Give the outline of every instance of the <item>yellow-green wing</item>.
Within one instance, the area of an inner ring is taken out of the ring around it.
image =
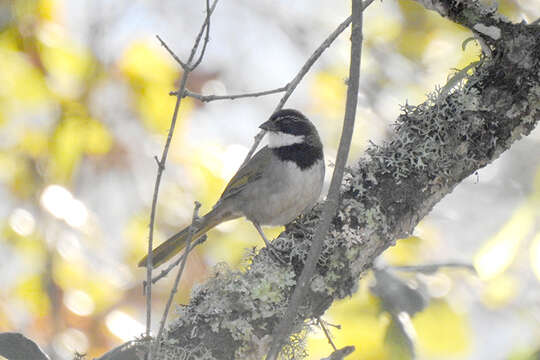
[[[272,154],[270,149],[267,146],[258,151],[243,167],[241,167],[229,182],[221,196],[220,201],[236,194],[248,185],[261,178],[271,159]]]

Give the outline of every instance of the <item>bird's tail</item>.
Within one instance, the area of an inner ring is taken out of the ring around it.
[[[188,226],[165,241],[152,251],[153,256],[152,257],[153,268],[156,268],[166,262],[182,250],[186,245],[188,239],[190,226]],[[226,212],[219,211],[219,208],[215,208],[202,218],[199,226],[192,238],[193,241],[200,237],[217,225],[225,221],[238,217]],[[147,263],[147,256],[146,256],[140,260],[138,264],[139,267],[146,267]]]

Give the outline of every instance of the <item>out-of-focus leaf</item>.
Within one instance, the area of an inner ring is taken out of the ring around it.
[[[0,333],[0,357],[4,357],[9,360],[49,360],[49,358],[39,347],[36,343],[19,333]]]
[[[87,154],[97,155],[101,155],[105,154],[109,152],[112,146],[113,140],[111,135],[104,125],[96,120],[92,119],[88,119],[85,129],[85,150]]]
[[[112,137],[105,127],[97,121],[87,116],[83,106],[76,104],[71,104],[66,108],[65,115],[66,117],[57,127],[53,135],[51,145],[52,165],[51,172],[55,179],[61,182],[69,180],[73,172],[84,154],[102,155],[106,153],[112,148]]]
[[[367,281],[363,281],[359,283],[360,289],[351,299],[346,299],[336,302],[325,315],[325,320],[332,323],[341,325],[341,330],[337,330],[328,325],[327,329],[332,333],[334,342],[336,346],[341,347],[347,345],[353,345],[357,348],[352,358],[363,360],[379,360],[388,358],[388,352],[384,345],[384,336],[391,317],[385,313],[381,315],[379,310],[380,306],[379,300],[368,291]],[[310,354],[320,354],[320,357],[327,356],[330,346],[322,330],[318,330],[318,335],[308,337],[308,347],[310,350]]]
[[[55,19],[58,9],[59,5],[57,0],[39,0],[38,2],[37,13],[38,15],[41,19],[51,21]]]
[[[335,351],[328,357],[327,357],[320,360],[342,360],[346,357],[354,352],[355,348],[354,346],[346,346],[345,348],[339,349]]]
[[[95,311],[99,312],[110,306],[116,302],[122,294],[115,285],[111,283],[107,277],[102,275],[94,269],[90,269],[86,263],[81,261],[69,261],[58,258],[53,264],[53,278],[60,288],[65,289],[79,289],[89,295],[95,305]]]
[[[486,281],[482,296],[482,300],[487,307],[494,308],[501,307],[507,305],[519,295],[519,281],[513,276],[509,274],[502,274],[494,278]]]
[[[4,152],[0,152],[0,181],[6,183],[9,187],[12,193],[22,198],[26,198],[35,194],[34,193],[36,184],[36,180],[34,172],[35,170],[32,166],[31,162],[25,157],[20,155],[13,151],[8,151]]]
[[[443,301],[432,301],[430,305],[412,319],[413,324],[417,334],[417,338],[418,352],[427,358],[431,358],[441,356],[451,356],[465,353],[469,348],[471,340],[470,330],[465,315],[458,313],[449,306],[449,304]]]
[[[411,360],[416,358],[415,345],[415,332],[408,314],[403,312],[396,316],[392,316],[386,332],[385,340],[384,340],[390,354],[389,359],[404,360]]]
[[[0,42],[0,57],[2,60],[2,70],[0,73],[0,100],[7,99],[10,101],[4,100],[4,106],[9,106],[8,110],[11,112],[19,112],[28,109],[28,106],[42,103],[51,97],[43,76],[21,53],[6,49],[5,44],[9,45],[9,38],[3,38]],[[24,107],[19,104],[23,102]]]
[[[342,114],[345,101],[346,85],[346,71],[334,71],[332,72],[321,72],[316,75],[313,85],[311,89],[312,94],[315,99],[314,103],[316,107],[315,112],[324,114],[328,117],[333,118],[341,116]]]
[[[540,359],[540,349],[537,349],[533,350],[521,350],[515,351],[506,359],[509,360],[536,360]]]
[[[83,154],[84,144],[84,132],[83,128],[84,124],[84,119],[77,117],[72,117],[65,120],[57,127],[52,139],[52,164],[52,176],[60,182],[66,182],[71,176],[74,169],[78,164]]]
[[[533,271],[539,281],[540,281],[540,232],[534,237],[530,250],[530,260]]]
[[[177,97],[169,96],[166,92],[172,88],[172,85],[168,85],[157,83],[148,83],[137,96],[138,100],[137,105],[138,110],[142,116],[142,120],[146,127],[161,134],[165,134],[170,126],[172,115]],[[186,118],[191,112],[194,106],[192,98],[183,98],[177,118],[177,127],[176,132],[182,132],[181,126]]]
[[[123,55],[119,63],[120,70],[133,81],[138,82],[158,83],[162,84],[166,83],[171,84],[178,76],[178,71],[168,53],[155,44],[155,39],[141,40],[133,42]]]
[[[395,247],[391,247],[384,252],[384,257],[387,262],[392,265],[402,265],[406,264],[415,263],[418,258],[419,254],[420,248],[423,244],[423,238],[415,236],[410,236],[410,237],[402,239],[397,240]]]
[[[44,132],[40,132],[31,130],[27,130],[22,136],[20,141],[18,147],[21,151],[33,157],[42,157],[48,154],[48,137]]]
[[[165,134],[170,125],[172,113],[176,101],[175,97],[169,96],[168,92],[174,88],[174,84],[179,76],[179,70],[175,63],[170,59],[170,55],[161,48],[146,40],[140,40],[135,42],[125,51],[118,65],[123,74],[128,78],[137,97],[136,106],[141,115],[142,121],[148,128],[161,134]],[[193,101],[189,98],[184,98],[178,114],[177,127],[181,125],[193,107]]]
[[[390,312],[393,316],[397,316],[401,313],[404,312],[412,316],[426,307],[428,301],[427,296],[418,289],[411,286],[396,276],[383,269],[374,269],[376,283],[371,286],[371,291],[381,299],[382,306],[384,310]]]
[[[41,41],[39,45],[40,58],[47,72],[49,88],[59,95],[64,98],[73,99],[78,98],[87,86],[86,82],[91,74],[93,69],[97,66],[93,57],[86,49],[76,46],[69,40],[64,32],[64,28],[56,24],[50,23],[44,23],[38,30],[38,36]]]
[[[476,254],[474,262],[475,267],[480,277],[484,280],[491,279],[505,272],[515,259],[519,248],[525,237],[529,235],[535,226],[536,216],[536,209],[537,203],[529,199],[517,209],[509,220],[502,227],[497,234],[487,241]]]
[[[40,317],[45,315],[49,312],[50,306],[49,299],[43,286],[43,281],[39,275],[32,275],[22,280],[17,286],[15,292],[14,292],[19,299],[22,300],[27,307],[34,315]]]

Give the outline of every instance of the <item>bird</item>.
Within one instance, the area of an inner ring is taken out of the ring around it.
[[[219,224],[237,218],[244,217],[253,224],[268,248],[273,252],[273,248],[262,230],[261,225],[278,226],[288,224],[301,214],[311,209],[319,199],[323,186],[325,170],[323,148],[317,129],[310,120],[299,111],[292,109],[282,109],[273,113],[268,120],[259,126],[267,137],[267,144],[251,157],[236,173],[229,182],[219,199],[210,211],[199,220],[191,240],[197,239]],[[168,261],[185,247],[190,231],[188,226],[172,236],[152,251],[153,267],[157,267]],[[137,264],[144,268],[147,264],[147,255]]]

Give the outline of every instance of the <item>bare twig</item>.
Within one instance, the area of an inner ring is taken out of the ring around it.
[[[261,130],[254,138],[254,142],[248,153],[245,158],[240,168],[244,166],[250,159],[262,140],[266,132],[265,130]]]
[[[206,0],[206,10],[207,16],[205,22],[202,27],[200,32],[198,35],[194,49],[198,48],[199,43],[204,29],[205,36],[205,40],[204,40],[202,49],[197,60],[191,65],[192,69],[196,68],[201,62],[204,56],[209,39],[210,25],[209,17],[210,17],[218,1],[214,1],[211,9],[210,7],[209,0]],[[192,56],[191,54],[189,62],[191,63],[193,54]]]
[[[326,328],[325,322],[320,317],[316,319],[319,326],[320,326],[324,333],[329,343],[332,347],[334,351],[337,351],[337,349],[332,339],[330,334]]]
[[[187,261],[188,254],[192,248],[191,245],[191,241],[195,233],[197,228],[198,212],[202,204],[196,201],[193,213],[192,220],[188,233],[186,244],[185,256],[182,257],[182,262],[179,269],[172,289],[171,290],[164,312],[161,319],[158,334],[156,338],[156,348],[158,348],[160,344],[159,343],[162,336],[165,325],[172,302],[175,294],[176,294],[181,277],[185,268],[185,265]]]
[[[188,62],[190,70],[194,70],[200,63],[205,52],[207,43],[209,42],[209,38],[210,18],[217,4],[218,0],[214,0],[211,6],[209,6],[209,0],[206,0],[206,17],[204,22],[197,36],[189,57]],[[206,34],[200,56],[196,62],[192,64],[192,62],[200,44],[201,39],[203,34],[206,29]]]
[[[280,101],[275,110],[276,111],[280,110],[283,106],[302,79],[322,54],[335,40],[349,25],[351,23],[352,17],[349,17],[339,25],[323,42],[314,52],[306,62],[291,82],[287,86],[287,90],[283,97]],[[374,0],[366,0],[363,5],[361,11],[365,10]]]
[[[146,268],[147,268],[145,292],[146,296],[146,329],[145,336],[150,337],[151,321],[151,305],[152,285],[153,255],[152,251],[153,247],[153,234],[159,189],[163,172],[164,171],[168,153],[175,127],[180,105],[183,98],[186,87],[188,76],[196,67],[191,65],[191,63],[199,45],[204,29],[209,28],[210,18],[211,14],[215,8],[218,0],[214,0],[212,7],[208,8],[208,0],[207,3],[207,9],[205,21],[194,44],[187,65],[183,63],[161,38],[157,36],[159,41],[182,67],[184,71],[181,78],[171,123],[166,141],[161,157],[158,162],[158,170],[155,183],[151,209],[149,231],[147,263]],[[152,342],[149,342],[148,348],[147,359],[152,360],[153,350]],[[209,38],[206,36],[203,47],[206,47]],[[162,332],[160,327],[160,333]]]
[[[168,267],[160,272],[160,274],[152,278],[152,284],[154,284],[161,279],[166,276],[167,276],[170,271],[179,264],[182,260],[188,253],[188,249],[185,249],[182,255],[168,266]],[[205,234],[195,240],[189,250],[190,253],[195,247],[203,243],[207,239],[207,235]],[[146,281],[143,283],[146,284]]]
[[[264,91],[247,93],[238,94],[230,95],[204,95],[192,92],[186,89],[185,96],[194,98],[202,102],[209,102],[219,100],[233,100],[241,98],[252,97],[256,97],[268,95],[286,91],[288,86],[278,88]],[[170,95],[176,95],[176,92],[171,92]]]
[[[185,70],[187,69],[187,64],[182,61],[169,47],[159,35],[156,35],[156,37],[164,48],[165,48],[178,64]]]
[[[309,70],[322,54],[349,25],[351,22],[352,17],[348,17],[345,21],[340,24],[323,42],[313,53],[299,71],[292,81],[285,86],[286,92],[278,104],[274,111],[275,112],[281,109],[292,93]],[[241,166],[244,166],[249,160],[258,146],[266,131],[260,131],[255,137],[255,141],[252,147],[248,153]],[[367,8],[374,0],[366,0],[362,7],[361,11]]]
[[[272,344],[266,360],[276,360],[283,344],[288,338],[296,317],[298,308],[304,299],[309,283],[314,273],[323,245],[323,241],[328,231],[331,221],[337,210],[339,202],[339,192],[350,147],[354,126],[358,96],[362,39],[363,8],[361,0],[352,0],[352,14],[351,47],[349,76],[344,123],[335,166],[329,191],[324,207],[321,219],[315,231],[310,250],[303,269],[291,298],[284,316],[274,330]]]
[[[391,266],[391,269],[408,272],[420,272],[429,274],[434,273],[443,267],[448,268],[459,268],[469,270],[475,272],[477,272],[473,265],[467,263],[451,262],[446,263],[434,264],[419,265],[411,266]]]

